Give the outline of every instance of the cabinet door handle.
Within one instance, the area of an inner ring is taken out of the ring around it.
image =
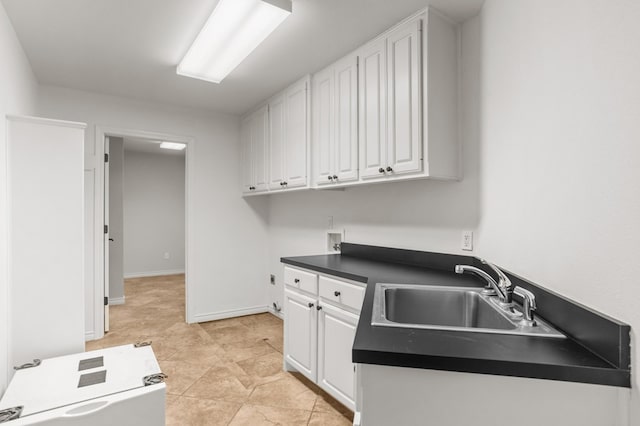
[[[319,305],[315,308],[319,311],[322,310],[322,306]]]
[[[294,283],[298,283],[301,281],[297,278],[295,278],[294,281]]]
[[[332,181],[333,180],[333,176],[328,176],[328,180]]]
[[[282,186],[283,186],[283,182],[280,182],[279,185]]]
[[[338,176],[337,175],[333,175],[333,180],[338,180]]]
[[[286,182],[283,182],[283,185],[286,186],[288,185],[288,182],[284,181]]]
[[[380,167],[378,171],[380,172],[378,173],[385,173],[385,172],[384,168]]]
[[[310,308],[314,307],[314,303],[308,303],[308,307]]]
[[[387,172],[391,172],[393,171],[392,167],[388,166],[386,169]]]
[[[340,291],[334,291],[334,296],[339,297],[341,293]]]

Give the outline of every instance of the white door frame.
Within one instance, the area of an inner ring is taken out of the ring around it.
[[[94,339],[101,339],[104,335],[104,273],[105,269],[103,240],[104,236],[104,163],[103,159],[105,152],[104,142],[106,136],[143,138],[154,140],[184,143],[187,145],[185,163],[185,299],[185,319],[187,323],[195,322],[193,317],[195,296],[189,278],[193,269],[193,263],[189,255],[192,251],[190,233],[192,228],[191,223],[190,195],[195,181],[194,176],[194,158],[195,141],[194,137],[147,131],[96,125],[95,141],[96,151],[96,166],[94,220],[95,225],[94,244],[94,263],[95,267],[94,276],[95,300],[94,310],[95,332]]]

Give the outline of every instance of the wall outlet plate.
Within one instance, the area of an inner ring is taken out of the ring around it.
[[[468,251],[472,251],[473,249],[473,231],[462,231],[461,248],[463,250]]]

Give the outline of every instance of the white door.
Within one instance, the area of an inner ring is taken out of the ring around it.
[[[109,258],[109,245],[110,241],[108,229],[109,225],[109,164],[108,160],[109,152],[109,137],[105,137],[104,146],[105,157],[104,172],[104,252],[104,329],[105,333],[109,331],[109,267],[110,263]]]
[[[284,155],[285,121],[285,100],[284,95],[280,95],[270,101],[269,106],[269,145],[270,147],[268,156],[269,160],[269,189],[282,189],[284,180]]]
[[[382,39],[369,44],[362,49],[359,56],[359,141],[360,163],[360,176],[364,178],[381,177],[385,175],[386,161],[386,107],[387,103],[386,92],[386,40]]]
[[[317,312],[315,299],[310,298],[292,291],[285,290],[285,359],[289,363],[301,373],[308,377],[311,381],[316,381],[317,341]]]
[[[307,103],[307,81],[305,80],[291,86],[286,91],[286,97],[285,106],[286,110],[285,127],[285,147],[284,151],[285,155],[285,180],[287,188],[299,187],[307,185],[307,144],[308,140]]]
[[[332,67],[313,76],[313,123],[312,127],[313,131],[314,165],[314,180],[317,185],[327,185],[333,183],[334,167],[334,152],[333,148],[334,140],[334,69]]]
[[[267,150],[268,136],[268,107],[265,105],[254,113],[251,122],[251,143],[253,179],[254,191],[263,191],[267,190],[268,184]]]
[[[241,150],[242,172],[242,191],[245,193],[253,192],[253,175],[254,173],[252,161],[251,142],[251,137],[252,123],[251,116],[247,116],[241,123]]]
[[[388,125],[387,148],[387,167],[391,168],[390,174],[422,171],[421,149],[422,145],[421,128],[421,66],[420,62],[421,42],[421,20],[416,20],[406,24],[392,32],[388,37]]]
[[[358,180],[358,130],[357,126],[358,102],[358,59],[356,55],[344,59],[335,64],[335,165],[334,169],[338,182],[345,182]]]
[[[327,304],[323,304],[318,316],[318,384],[351,410],[355,410],[354,394],[355,384],[355,366],[352,361],[352,349],[358,321],[358,316],[343,310],[335,308]]]

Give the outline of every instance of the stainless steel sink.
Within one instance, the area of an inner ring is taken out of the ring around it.
[[[476,288],[377,283],[375,288],[372,325],[378,326],[467,331],[475,332],[541,336],[559,338],[566,337],[537,316],[535,326],[524,326],[519,324],[520,314],[515,308],[508,312],[499,307],[496,298],[482,294],[482,289]]]

